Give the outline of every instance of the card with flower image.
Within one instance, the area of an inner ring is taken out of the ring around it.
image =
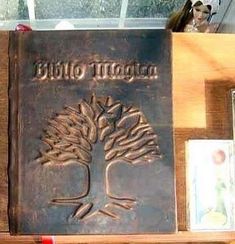
[[[188,202],[188,228],[193,231],[220,230],[234,230],[235,203],[234,190],[235,186],[234,175],[233,144],[233,140],[189,140],[186,145],[187,149],[187,164]]]

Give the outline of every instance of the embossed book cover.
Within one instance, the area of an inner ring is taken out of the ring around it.
[[[10,184],[10,201],[9,212],[11,233],[20,234],[134,234],[175,232],[176,228],[172,114],[171,46],[171,33],[163,30],[109,30],[107,31],[60,31],[46,32],[10,33],[10,82],[9,86],[10,110],[10,126],[9,130],[10,152],[9,180]]]

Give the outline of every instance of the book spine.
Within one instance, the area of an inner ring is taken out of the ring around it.
[[[18,67],[18,51],[19,33],[14,32],[10,32],[9,39],[9,128],[8,132],[9,150],[9,165],[8,169],[9,189],[9,206],[8,208],[10,233],[15,235],[18,231],[18,217],[19,211],[18,207],[19,199],[18,192],[19,182],[18,147],[18,104],[19,100],[18,79],[19,72]]]

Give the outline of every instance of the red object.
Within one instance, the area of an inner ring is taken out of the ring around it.
[[[42,236],[41,238],[42,244],[56,244],[55,241],[54,236]]]
[[[22,31],[23,32],[32,31],[32,28],[30,26],[23,24],[18,24],[15,29],[15,31]]]
[[[216,150],[215,150],[212,155],[213,160],[214,164],[219,165],[223,164],[225,162],[226,156],[224,151],[220,149]]]

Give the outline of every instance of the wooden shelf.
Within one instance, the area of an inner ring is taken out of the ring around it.
[[[209,232],[195,232],[181,231],[175,234],[140,235],[96,235],[58,236],[54,237],[57,244],[62,244],[85,243],[157,243],[161,242],[168,243],[197,242],[203,242],[207,243],[218,242],[230,242],[235,240],[235,232],[214,232],[213,234]],[[18,243],[31,244],[40,243],[40,236],[11,236],[6,233],[0,233],[0,244],[13,244]]]

